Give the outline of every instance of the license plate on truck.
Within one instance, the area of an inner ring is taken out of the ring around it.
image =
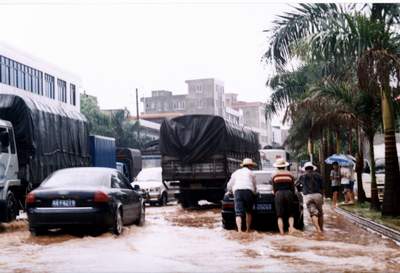
[[[52,203],[52,207],[75,207],[75,200],[53,200]]]
[[[272,209],[272,204],[266,203],[268,204],[257,204],[255,205],[255,209],[259,211],[271,211]]]

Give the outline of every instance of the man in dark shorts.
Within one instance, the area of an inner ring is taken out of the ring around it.
[[[289,227],[289,234],[291,234],[296,230],[294,227],[294,214],[295,210],[294,199],[294,178],[290,172],[284,169],[290,164],[283,159],[278,159],[273,165],[277,170],[272,179],[273,190],[275,195],[275,207],[277,218],[278,227],[281,235],[285,234],[284,233],[284,226],[283,219],[286,215],[288,217]]]
[[[227,185],[227,190],[234,193],[234,199],[236,219],[236,223],[238,232],[241,232],[242,222],[242,217],[246,216],[246,231],[249,232],[252,220],[252,214],[256,191],[257,192],[255,175],[252,173],[251,169],[257,166],[250,158],[245,158],[241,165],[242,168],[237,170],[231,175],[231,179]]]

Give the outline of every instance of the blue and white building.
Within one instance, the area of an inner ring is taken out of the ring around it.
[[[80,91],[82,87],[80,78],[73,74],[28,54],[23,52],[3,43],[0,43],[0,93],[8,93],[23,96],[30,96],[37,100],[41,100],[54,105],[58,104],[63,107],[80,111]]]

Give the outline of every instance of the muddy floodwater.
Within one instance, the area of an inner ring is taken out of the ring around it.
[[[184,210],[175,204],[165,207],[148,207],[146,213],[146,224],[142,227],[133,226],[125,227],[123,235],[118,238],[109,233],[94,235],[56,231],[44,236],[34,237],[29,234],[26,221],[20,221],[0,226],[0,272],[305,272],[400,272],[400,247],[392,241],[366,231],[352,224],[336,213],[326,208],[324,237],[315,236],[307,220],[304,232],[295,236],[281,236],[274,232],[256,232],[240,235],[235,231],[227,231],[222,228],[220,210],[216,208],[206,208],[199,210]]]

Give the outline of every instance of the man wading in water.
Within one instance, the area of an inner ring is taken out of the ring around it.
[[[255,196],[257,190],[256,185],[256,178],[251,169],[257,166],[250,158],[245,158],[241,165],[242,168],[237,170],[231,175],[231,179],[227,185],[227,190],[234,193],[234,200],[236,219],[236,223],[238,232],[241,232],[242,224],[242,217],[246,215],[246,231],[249,232],[252,220],[252,215]]]
[[[294,198],[294,178],[289,171],[285,170],[289,165],[284,159],[279,159],[272,165],[277,169],[276,173],[272,177],[272,181],[273,189],[275,197],[275,206],[277,218],[277,222],[280,233],[282,236],[284,233],[284,217],[288,217],[289,229],[288,227],[289,234],[291,234],[298,230],[294,228],[294,213],[295,209]]]
[[[296,184],[302,184],[302,192],[304,196],[305,202],[313,224],[319,234],[323,232],[323,194],[323,180],[320,174],[316,172],[316,168],[311,162],[307,162],[304,166],[305,174],[301,175]]]

